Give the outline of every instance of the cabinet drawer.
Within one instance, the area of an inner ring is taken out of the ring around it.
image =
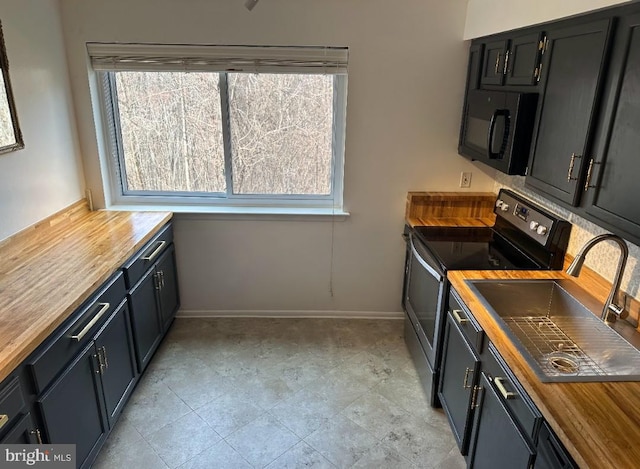
[[[25,408],[25,404],[18,376],[14,376],[13,378],[6,380],[7,384],[3,386],[0,392],[0,434],[6,432],[13,424],[22,415]]]
[[[124,301],[126,293],[125,284],[122,273],[118,272],[87,302],[55,333],[51,337],[32,359],[28,360],[27,365],[31,372],[37,393],[40,394],[74,356],[82,350],[108,318],[118,307]]]
[[[173,231],[172,224],[169,223],[156,234],[146,245],[124,264],[123,268],[127,289],[131,289],[143,276],[146,271],[157,261],[160,255],[173,241]]]
[[[488,351],[483,357],[483,370],[492,378],[505,406],[518,422],[522,428],[523,432],[527,435],[534,441],[542,421],[541,415],[524,390],[503,361],[493,344],[489,342]]]
[[[455,320],[460,330],[467,340],[477,353],[481,353],[484,335],[484,332],[473,316],[463,304],[464,304],[455,291],[451,287],[449,297],[449,311]]]

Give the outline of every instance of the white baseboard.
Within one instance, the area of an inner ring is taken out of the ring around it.
[[[269,310],[179,310],[176,316],[178,318],[229,318],[233,317],[238,318],[322,318],[351,319],[404,319],[404,312],[377,312],[355,311],[337,311],[333,310],[321,311],[309,310],[305,311],[293,310],[289,311]]]

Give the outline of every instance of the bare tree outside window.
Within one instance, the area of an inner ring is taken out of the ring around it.
[[[226,191],[226,186],[219,81],[219,75],[215,73],[177,72],[116,72],[116,84],[127,190],[134,191],[208,192],[218,193]]]
[[[233,192],[237,194],[304,194],[325,195],[331,192],[333,77],[324,75],[296,74],[242,74],[232,73],[228,75],[233,179]]]
[[[230,163],[233,188],[226,188],[222,103],[220,74],[208,72],[114,72],[123,152],[121,163],[124,167],[126,191],[224,193],[272,195],[331,195],[334,77],[329,75],[298,74],[236,73],[227,74],[227,93],[229,109]]]

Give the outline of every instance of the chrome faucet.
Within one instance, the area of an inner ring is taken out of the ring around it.
[[[629,313],[624,310],[624,306],[620,306],[616,303],[619,293],[620,285],[628,255],[628,248],[624,240],[616,235],[609,233],[596,236],[590,240],[583,246],[565,272],[577,278],[585,260],[586,254],[590,251],[592,247],[602,241],[615,241],[619,246],[621,251],[616,272],[610,293],[604,305],[601,317],[602,321],[615,321],[617,317],[624,319]]]

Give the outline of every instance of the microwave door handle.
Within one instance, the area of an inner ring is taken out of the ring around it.
[[[499,110],[495,110],[492,115],[490,120],[487,137],[487,156],[491,159],[498,158],[499,154],[494,153],[492,148],[493,138],[495,127],[497,117]]]
[[[508,139],[508,135],[510,130],[509,125],[509,111],[506,109],[496,109],[492,115],[489,126],[487,140],[487,156],[491,159],[500,159],[504,156]],[[498,117],[504,117],[504,130],[502,142],[499,152],[493,152],[493,144],[496,122]]]

